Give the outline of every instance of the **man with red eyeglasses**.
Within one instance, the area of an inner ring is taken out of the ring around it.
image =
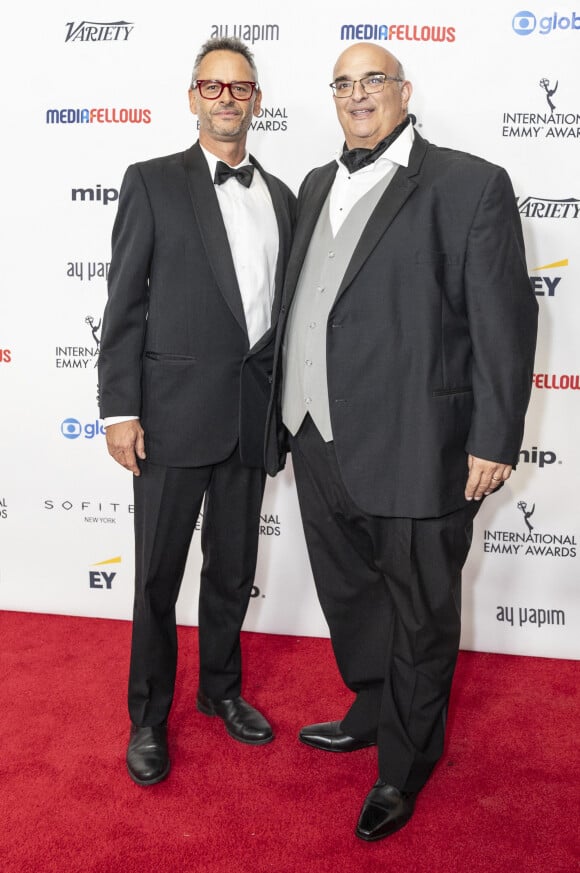
[[[202,505],[201,543],[203,554],[199,601],[199,684],[196,707],[202,714],[221,717],[230,736],[239,741],[260,746],[274,738],[268,721],[241,697],[240,632],[251,594],[257,558],[259,518],[265,480],[263,464],[264,423],[270,388],[274,330],[281,300],[281,285],[291,240],[295,199],[288,187],[266,171],[245,149],[250,120],[260,112],[262,96],[252,52],[238,39],[223,38],[206,41],[196,58],[189,96],[190,109],[198,118],[199,140],[187,151],[131,165],[124,176],[113,233],[108,302],[104,312],[99,365],[100,406],[110,455],[134,475],[136,577],[128,703],[132,726],[127,754],[128,773],[139,786],[157,783],[170,773],[167,721],[173,698],[177,659],[176,605],[191,540]]]

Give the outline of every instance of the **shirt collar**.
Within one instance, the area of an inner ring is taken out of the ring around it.
[[[217,162],[221,159],[209,151],[200,144],[200,147],[205,157],[208,164],[210,174],[212,179],[214,178]],[[235,165],[236,168],[250,163],[250,158],[249,153],[247,150],[243,159],[239,164]]]
[[[410,153],[414,140],[414,128],[412,123],[409,123],[391,145],[387,148],[383,154],[378,157],[374,163],[357,171],[357,175],[364,173],[373,172],[376,170],[384,170],[386,163],[407,167],[409,163]],[[349,175],[349,171],[340,159],[342,152],[342,148],[335,157],[339,167],[339,171],[343,171]]]

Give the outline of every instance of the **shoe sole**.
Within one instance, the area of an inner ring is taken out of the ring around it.
[[[324,752],[341,753],[343,754],[356,752],[369,747],[376,746],[378,743],[370,741],[360,745],[355,748],[346,749],[336,748],[330,745],[328,746],[323,746],[304,738],[299,735],[299,741],[308,746]]]
[[[274,738],[273,734],[270,736],[263,739],[255,740],[244,739],[233,733],[224,722],[225,729],[230,736],[237,741],[249,745],[265,745],[272,741]],[[216,717],[224,721],[215,711],[205,706],[198,701],[196,701],[196,707],[199,712],[209,717]]]

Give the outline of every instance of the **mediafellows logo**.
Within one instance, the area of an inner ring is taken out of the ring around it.
[[[528,36],[535,33],[544,36],[548,35],[557,31],[573,31],[580,32],[580,13],[573,12],[569,12],[562,14],[556,11],[549,15],[538,18],[532,11],[524,10],[515,14],[512,20],[512,27],[515,33],[521,36]]]
[[[53,108],[46,110],[45,120],[47,124],[147,124],[151,123],[151,110],[147,108],[94,107],[92,108],[63,108],[59,109]]]
[[[533,373],[533,387],[542,390],[580,390],[580,374],[542,373]]]
[[[358,24],[343,24],[340,29],[340,40],[345,41],[379,41],[446,42],[450,43],[456,41],[456,27],[446,25],[442,26],[428,24],[422,25],[408,24],[360,23]]]
[[[65,38],[65,42],[120,42],[127,41],[134,27],[134,23],[124,21],[104,22],[86,21],[84,20],[80,22],[68,22],[66,25],[67,30]]]

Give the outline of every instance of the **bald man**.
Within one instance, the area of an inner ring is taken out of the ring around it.
[[[391,835],[412,817],[416,797],[442,754],[447,707],[460,638],[461,572],[470,547],[473,521],[482,500],[508,480],[519,453],[530,392],[537,325],[537,304],[528,280],[521,226],[511,183],[505,170],[478,157],[430,144],[414,130],[407,110],[413,89],[398,59],[378,45],[359,42],[341,53],[333,70],[332,96],[345,141],[337,159],[309,173],[300,188],[297,229],[288,268],[275,354],[274,393],[269,412],[267,466],[271,476],[284,466],[287,445],[291,451],[307,546],[317,590],[343,680],[356,697],[343,718],[302,728],[300,741],[318,749],[343,753],[377,745],[379,777],[363,804],[356,828],[357,837],[371,841]]]

